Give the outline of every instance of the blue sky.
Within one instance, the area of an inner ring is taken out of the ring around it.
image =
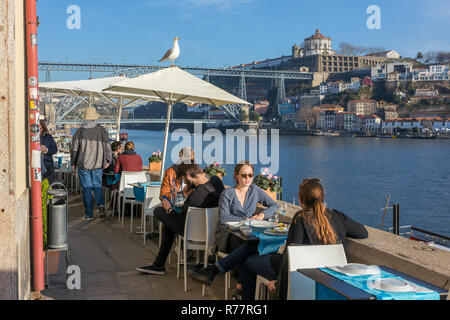
[[[343,1],[329,0],[136,0],[125,1],[110,0],[38,0],[37,8],[40,24],[38,29],[39,61],[144,64],[155,64],[172,44],[174,35],[180,37],[181,54],[176,63],[181,66],[224,67],[290,54],[293,43],[301,44],[304,38],[313,34],[318,27],[323,34],[332,38],[334,50],[338,49],[341,42],[347,42],[359,46],[380,46],[398,51],[402,56],[415,56],[418,51],[450,50],[450,2],[446,0],[347,0]],[[369,30],[365,24],[369,16],[366,11],[370,5],[378,5],[381,10],[381,30]],[[66,21],[71,15],[65,12],[70,5],[77,5],[81,11],[81,30],[71,30],[66,27]],[[88,75],[62,74],[52,73],[52,80],[81,79]]]

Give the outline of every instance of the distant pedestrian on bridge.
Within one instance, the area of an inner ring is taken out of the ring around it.
[[[105,202],[103,197],[102,182],[102,177],[103,169],[107,168],[112,161],[112,153],[107,130],[95,122],[99,117],[99,115],[94,107],[87,107],[84,118],[86,121],[73,135],[71,151],[71,161],[73,172],[77,167],[82,192],[85,209],[85,215],[83,219],[86,221],[94,220],[93,213],[93,201],[92,190],[95,196],[95,201],[100,212],[99,216],[102,218],[105,216]]]

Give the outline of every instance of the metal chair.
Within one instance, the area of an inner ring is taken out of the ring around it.
[[[347,263],[345,252],[342,244],[336,244],[332,245],[310,245],[286,246],[288,257],[288,276],[287,299],[290,300],[315,300],[315,282],[305,276],[300,275],[297,271],[297,269],[319,268],[331,266],[345,266]],[[267,287],[269,280],[259,275],[258,274],[255,291],[255,300],[260,300],[263,296],[267,299]],[[263,286],[265,289],[263,292]]]
[[[177,278],[179,278],[180,270],[181,246],[181,241],[183,241],[184,280],[185,292],[187,292],[187,250],[205,251],[204,263],[204,267],[207,267],[208,257],[211,249],[214,243],[216,230],[218,221],[218,208],[201,208],[189,207],[186,217],[184,235],[178,235],[178,244],[177,253],[178,257],[177,264]],[[203,285],[202,294],[204,297],[205,288]]]
[[[154,208],[155,208],[161,204],[159,197],[161,186],[147,186],[145,196],[144,202],[142,207],[141,220],[141,231],[143,236],[144,244],[145,246],[146,242],[146,218],[150,216],[151,230],[153,233],[154,229],[154,216],[153,212]]]
[[[228,291],[231,287],[231,274],[230,272],[226,272],[225,275],[225,292],[224,299],[227,300],[228,300]],[[225,258],[229,254],[219,251],[216,254],[216,263],[219,259]]]
[[[133,205],[135,202],[135,198],[134,194],[133,187],[128,184],[133,183],[146,182],[148,181],[145,172],[140,171],[138,172],[131,172],[123,171],[121,175],[120,183],[119,196],[119,201],[121,197],[122,199],[121,217],[122,223],[122,227],[124,226],[124,222],[125,204],[130,202],[131,206],[130,220],[131,218],[130,227],[130,233],[132,233],[133,227]]]

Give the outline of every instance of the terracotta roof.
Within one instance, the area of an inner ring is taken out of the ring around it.
[[[329,40],[332,38],[327,37],[322,34],[321,34],[319,29],[316,29],[316,33],[310,37],[305,39],[305,40],[320,39]]]

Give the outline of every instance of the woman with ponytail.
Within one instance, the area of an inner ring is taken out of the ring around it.
[[[318,178],[307,178],[300,183],[299,199],[302,210],[297,212],[293,218],[286,242],[286,246],[297,245],[323,245],[340,243],[346,237],[363,239],[368,237],[368,232],[363,225],[353,220],[340,211],[326,208],[324,202],[324,192]],[[269,280],[269,289],[273,291],[277,290],[277,299],[286,299],[287,279],[286,251],[281,247],[278,253],[259,256],[256,245],[248,242],[235,250],[225,258],[220,260],[213,265],[198,271],[194,271],[189,274],[194,280],[209,286],[218,272],[224,273],[238,266],[243,289],[241,297],[245,300],[253,300],[255,294],[256,276],[260,275]]]

